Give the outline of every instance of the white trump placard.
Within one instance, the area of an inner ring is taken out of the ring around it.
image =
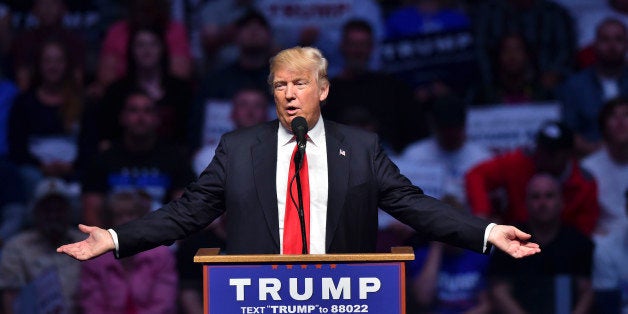
[[[514,149],[519,147],[532,146],[534,143],[534,137],[538,129],[543,122],[550,120],[561,120],[561,107],[559,103],[555,102],[544,102],[542,103],[529,103],[513,105],[500,104],[483,107],[470,108],[467,117],[467,136],[468,140],[488,148],[496,152],[502,152]]]

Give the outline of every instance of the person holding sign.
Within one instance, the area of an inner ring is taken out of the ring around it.
[[[311,254],[375,252],[377,232],[377,209],[381,208],[427,237],[486,254],[492,244],[517,259],[540,252],[539,245],[527,241],[529,235],[512,226],[494,224],[466,213],[461,213],[448,205],[424,194],[403,175],[382,150],[375,134],[322,119],[320,103],[326,99],[330,88],[327,73],[327,61],[317,48],[297,47],[281,51],[271,59],[269,82],[273,92],[278,119],[225,134],[221,139],[214,158],[199,178],[185,189],[182,197],[138,219],[108,230],[80,224],[79,229],[89,235],[85,240],[58,247],[57,251],[84,261],[112,250],[120,258],[184,238],[203,228],[224,213],[228,213],[226,248],[227,254],[284,254],[302,249]],[[304,219],[296,219],[293,226],[290,218],[295,212],[286,209],[300,203],[297,210],[303,209]],[[305,221],[306,235],[298,233],[299,221]],[[289,193],[299,181],[303,193]],[[293,179],[289,174],[292,169],[302,180]],[[302,157],[293,164],[291,155]],[[305,124],[297,127],[292,123],[300,120]]]

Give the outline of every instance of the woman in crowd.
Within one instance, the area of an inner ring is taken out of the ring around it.
[[[129,37],[128,72],[125,77],[113,83],[107,90],[101,102],[96,121],[100,121],[99,130],[100,139],[99,144],[100,149],[106,148],[111,141],[117,139],[121,133],[118,117],[125,96],[132,90],[141,90],[151,97],[156,102],[160,121],[159,135],[161,139],[178,143],[186,143],[186,127],[192,92],[190,85],[185,81],[169,74],[168,67],[169,60],[162,31],[158,28],[146,28],[139,29]]]
[[[78,135],[83,104],[83,99],[81,89],[72,72],[73,67],[69,58],[67,48],[59,41],[50,39],[42,43],[37,55],[35,75],[32,88],[16,97],[9,118],[9,153],[12,160],[21,166],[22,173],[26,180],[27,186],[33,186],[44,176],[62,177],[68,179],[75,179],[74,163],[76,159],[78,150]]]

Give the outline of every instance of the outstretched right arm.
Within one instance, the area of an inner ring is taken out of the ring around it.
[[[112,235],[108,231],[98,227],[90,226],[79,224],[80,231],[89,235],[86,239],[82,241],[60,246],[57,250],[57,252],[66,254],[78,260],[82,261],[97,257],[109,251],[115,250],[115,246]]]

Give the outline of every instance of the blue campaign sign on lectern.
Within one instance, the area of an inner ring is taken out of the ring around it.
[[[260,264],[204,265],[205,299],[206,312],[211,314],[254,313],[405,313],[405,305],[404,262],[382,262],[380,263],[348,263]]]

